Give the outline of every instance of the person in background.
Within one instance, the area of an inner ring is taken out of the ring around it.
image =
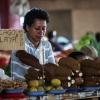
[[[63,51],[63,47],[58,43],[57,43],[56,39],[57,35],[57,31],[53,30],[49,31],[48,30],[47,37],[52,46],[53,51],[55,52],[59,51]]]
[[[16,50],[18,51],[14,50],[12,51],[11,60],[11,75],[14,79],[18,79],[23,80],[25,79],[24,75],[27,73],[27,69],[32,66],[34,66],[34,62],[40,59],[40,47],[43,46],[45,47],[45,60],[46,62],[44,63],[54,63],[55,65],[55,61],[52,49],[52,47],[49,41],[42,41],[42,39],[46,32],[47,25],[49,22],[49,17],[48,13],[40,8],[32,8],[32,9],[28,11],[24,17],[23,30],[24,28],[25,34],[25,50]],[[38,66],[36,66],[34,67],[38,70],[41,69],[42,71],[42,67]],[[46,68],[43,69],[46,70]]]
[[[79,51],[75,51],[71,52],[68,56],[69,57],[71,57],[80,62],[85,59],[87,59],[87,57],[83,52]]]
[[[79,61],[80,62],[85,59],[87,59],[96,60],[98,57],[98,53],[95,47],[91,46],[84,46],[79,50],[81,51],[74,51],[69,54],[68,57],[71,57]]]

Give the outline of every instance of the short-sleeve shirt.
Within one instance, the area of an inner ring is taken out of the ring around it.
[[[40,40],[40,43],[38,47],[36,49],[34,46],[27,37],[26,33],[25,36],[25,51],[30,54],[35,56],[35,57],[39,59],[40,55],[40,50],[39,50],[41,45],[43,45],[45,48],[45,63],[50,63],[48,62],[53,63],[55,64],[54,54],[53,53],[51,45],[49,41],[43,41],[41,42]],[[27,73],[27,69],[30,67],[32,66],[30,66],[25,64],[20,61],[18,57],[16,57],[16,54],[17,50],[13,50],[12,52],[11,59],[11,66],[10,64],[11,70],[11,75],[13,79],[17,79],[24,80],[25,79],[24,75]]]

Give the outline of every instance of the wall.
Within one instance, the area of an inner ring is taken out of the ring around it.
[[[58,36],[61,36],[62,35],[71,40],[72,39],[71,36],[72,31],[71,26],[71,11],[69,10],[70,11],[66,11],[60,10],[62,11],[53,11],[49,12],[50,16],[50,23],[48,24],[47,31],[50,30],[56,30],[58,34]]]
[[[73,35],[74,40],[75,39],[79,39],[81,36],[89,31],[93,32],[94,35],[97,31],[100,31],[100,10],[74,10],[72,13],[72,20],[73,24],[72,22],[73,27],[72,25],[73,29],[72,28],[73,32],[72,31]]]
[[[55,29],[56,29],[58,33],[58,35],[63,35],[69,39],[75,40],[78,39],[84,34],[88,31],[91,31],[95,33],[96,31],[100,31],[100,23],[99,25],[100,21],[99,19],[100,17],[100,0],[29,0],[30,2],[31,9],[33,7],[40,7],[48,11],[50,14],[51,19],[52,19],[50,24],[48,25],[48,29],[46,30]]]
[[[77,9],[100,9],[100,0],[29,0],[31,8],[32,7],[40,7],[49,11],[52,10],[67,10],[65,9],[69,10],[68,9],[72,10]]]

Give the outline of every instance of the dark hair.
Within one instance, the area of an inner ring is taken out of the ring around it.
[[[71,57],[77,60],[79,59],[77,57],[81,56],[85,56],[86,55],[82,52],[78,51],[74,52],[72,52],[67,56],[70,57]]]
[[[28,11],[24,17],[23,29],[27,32],[26,27],[26,25],[31,26],[34,22],[35,19],[39,19],[46,20],[47,23],[49,23],[49,17],[48,13],[40,8],[33,8],[29,11]]]

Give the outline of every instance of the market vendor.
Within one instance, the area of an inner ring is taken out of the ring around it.
[[[24,80],[24,76],[27,72],[27,70],[30,66],[34,66],[35,62],[35,59],[37,62],[37,58],[39,61],[40,53],[40,47],[41,45],[45,47],[45,60],[46,62],[44,63],[49,63],[47,62],[54,63],[55,65],[55,61],[52,49],[50,42],[46,41],[42,41],[42,39],[46,32],[47,25],[49,22],[49,17],[48,13],[40,8],[33,8],[29,11],[28,11],[24,17],[23,30],[24,28],[25,34],[25,50],[12,51],[11,62],[11,74],[14,79],[19,79]],[[41,66],[35,66],[36,69],[42,69]]]

